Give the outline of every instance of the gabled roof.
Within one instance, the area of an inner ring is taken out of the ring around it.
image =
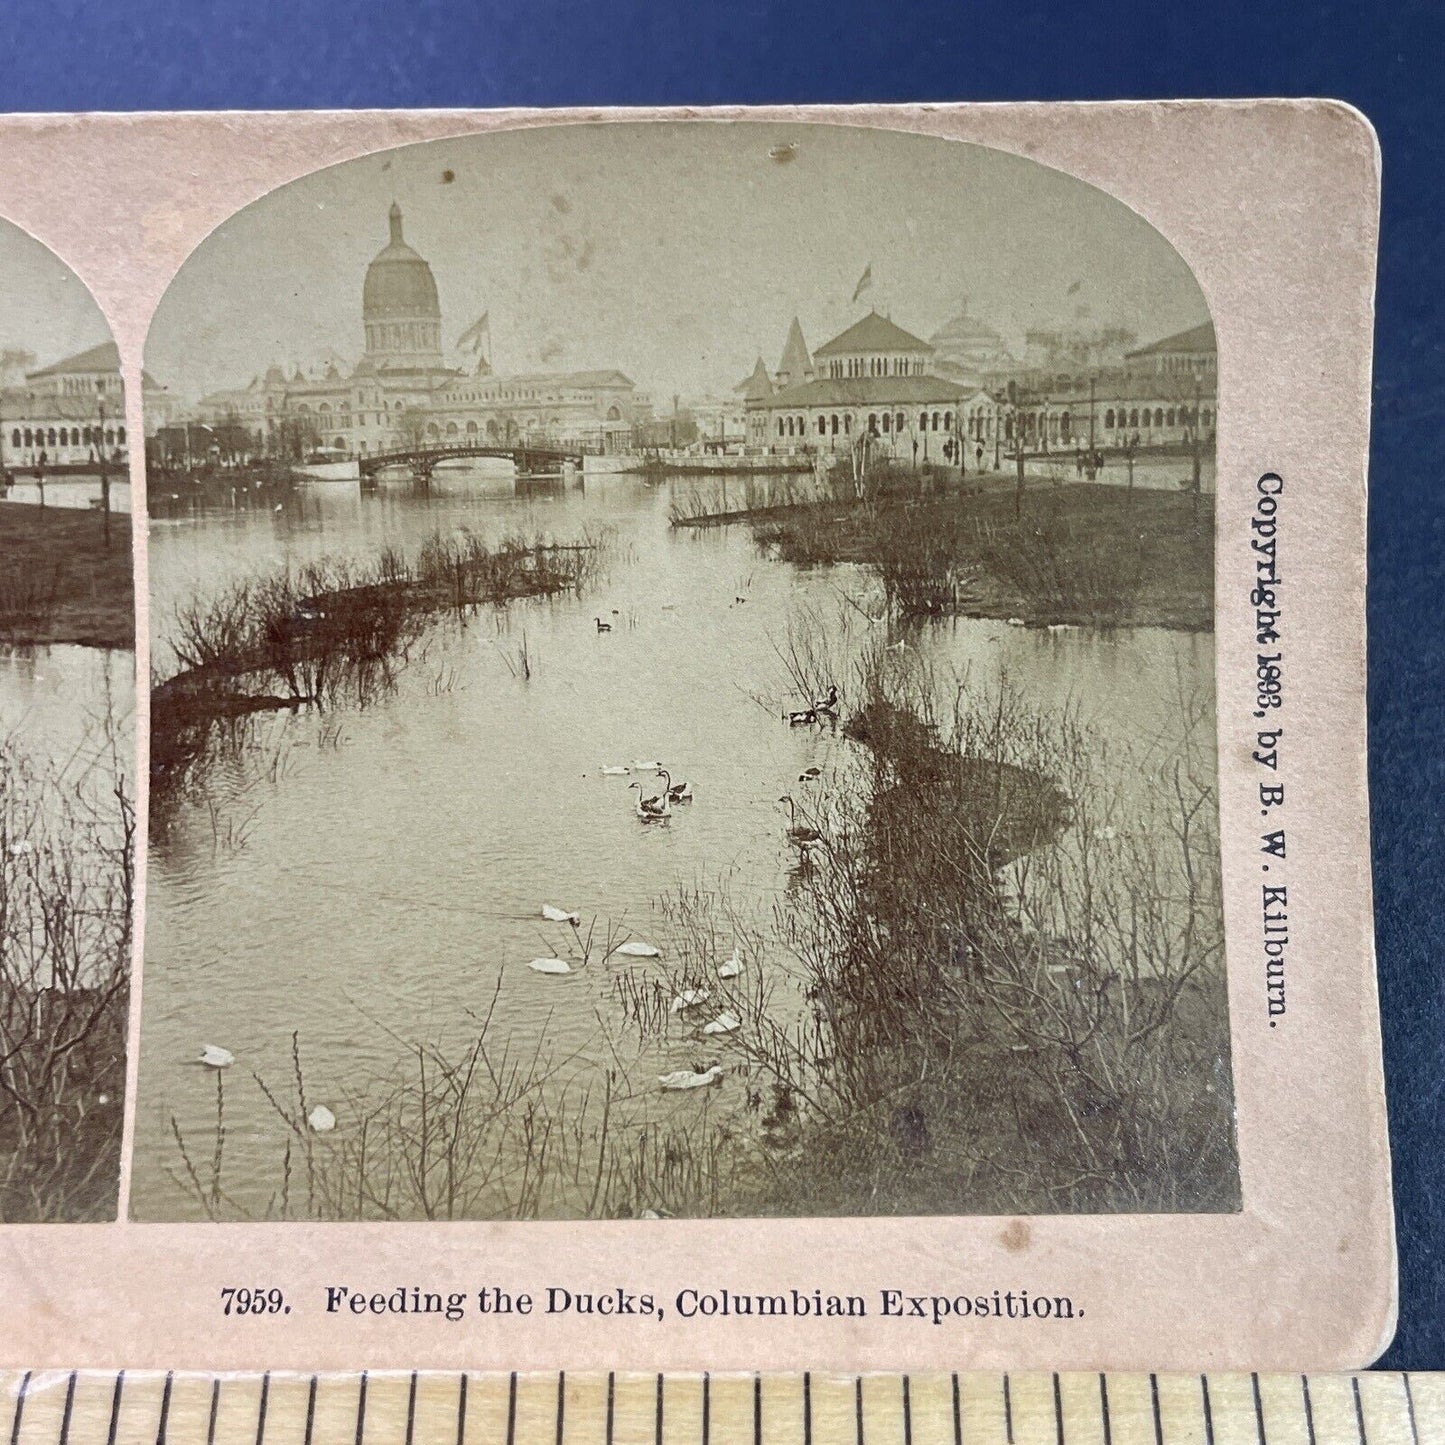
[[[867,377],[842,379],[822,377],[795,386],[791,386],[759,400],[748,399],[749,410],[818,406],[910,406],[920,404],[955,403],[972,393],[970,389],[936,376],[926,375]]]
[[[815,357],[864,352],[912,351],[930,354],[934,349],[929,343],[898,326],[875,310],[815,351]]]
[[[814,369],[813,360],[809,355],[798,318],[793,317],[778,370],[779,377],[786,377],[789,384],[794,384],[812,376]]]
[[[121,369],[117,344],[113,340],[93,347],[44,368],[28,373],[31,378],[47,377],[56,375],[117,372]]]
[[[32,380],[64,375],[106,374],[118,374],[121,369],[117,344],[111,341],[93,347],[44,368],[27,373],[27,380]],[[160,390],[158,384],[149,372],[142,370],[142,387],[147,390]]]
[[[1198,353],[1213,353],[1217,351],[1215,329],[1211,320],[1127,353],[1126,358],[1132,358],[1163,354]]]

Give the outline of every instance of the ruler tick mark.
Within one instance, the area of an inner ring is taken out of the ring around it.
[[[812,1412],[811,1389],[811,1372],[804,1372],[803,1379],[803,1425],[804,1445],[812,1445]]]
[[[1052,1374],[1052,1384],[1056,1434],[1056,1445],[1064,1445],[1064,1422],[1062,1406],[1060,1377],[1057,1371]]]
[[[368,1379],[368,1371],[362,1370],[359,1388],[357,1414],[355,1433],[355,1445],[363,1445]]]
[[[1100,1372],[1099,1377],[1099,1383],[1103,1438],[1103,1445],[1112,1445],[1112,1429],[1106,1373]]]
[[[1253,1372],[1251,1376],[1253,1398],[1254,1404],[1258,1445],[1267,1445],[1262,1397],[1258,1372]]]
[[[902,1378],[902,1412],[904,1445],[912,1445],[912,1420],[911,1397],[911,1384],[909,1375],[905,1373]]]
[[[1302,1373],[1301,1378],[1302,1397],[1303,1401],[1307,1434],[1309,1445],[1316,1445],[1316,1438],[1311,1396],[1308,1377]]]
[[[68,1445],[71,1420],[72,1416],[77,1376],[77,1372],[73,1371],[69,1374],[59,1434],[59,1445]]]
[[[107,1445],[116,1445],[119,1416],[125,1373],[123,1369],[117,1373],[112,1399],[111,1411],[107,1436]]]
[[[856,1445],[864,1445],[863,1389],[862,1376],[856,1376],[855,1381],[855,1413]]]
[[[701,1434],[701,1445],[709,1445],[710,1437],[710,1373],[705,1371],[703,1377],[702,1427]]]
[[[1163,1439],[1162,1422],[1157,1374],[1151,1372],[1149,1376],[1150,1385],[1153,1426],[1156,1445],[1163,1445]]]
[[[565,1371],[560,1371],[558,1377],[556,1412],[556,1431],[555,1435],[556,1445],[562,1445],[564,1431],[565,1409]]]
[[[1411,1433],[1412,1445],[1420,1445],[1420,1440],[1413,1397],[1413,1393],[1408,1372],[1403,1372],[1401,1376],[1407,1411],[1407,1416]]]
[[[1003,1393],[1006,1439],[1009,1445],[1014,1445],[1013,1423],[1010,1375],[1006,1372],[1003,1376]]]
[[[509,1376],[506,1445],[515,1445],[516,1415],[518,1378],[517,1374],[514,1370]]]
[[[1211,1399],[1206,1375],[1200,1374],[1200,1381],[1206,1441],[1206,1445],[1215,1445]]]
[[[606,1445],[613,1445],[614,1437],[615,1391],[615,1372],[610,1371],[608,1375],[605,1432]]]
[[[457,1445],[463,1445],[465,1433],[467,1402],[468,1377],[465,1371],[460,1374],[459,1387],[457,1437]]]
[[[413,1445],[415,1420],[416,1401],[418,1386],[418,1372],[414,1370],[410,1374],[405,1445]]]
[[[1358,1375],[1351,1375],[1351,1383],[1355,1416],[1359,1440],[1359,1445],[1368,1445]]]
[[[952,1398],[954,1445],[962,1445],[961,1400],[960,1377],[955,1371],[952,1375]]]
[[[268,1405],[270,1371],[263,1373],[257,1423],[256,1438],[256,1445],[263,1445]]]
[[[318,1387],[318,1377],[314,1373],[310,1378],[308,1389],[307,1409],[304,1439],[304,1445],[312,1445],[315,1415],[315,1410]]]
[[[31,1378],[31,1372],[27,1371],[22,1378],[17,1396],[17,1400],[13,1419],[11,1435],[11,1445],[18,1445],[23,1416],[25,1402]]]
[[[167,1371],[163,1388],[156,1438],[157,1445],[165,1445],[167,1435],[169,1411],[173,1382],[173,1372]]]
[[[663,1445],[664,1417],[664,1376],[660,1371],[656,1378],[655,1427],[655,1445]]]
[[[214,1445],[215,1433],[219,1403],[220,1382],[219,1377],[213,1377],[208,1422],[207,1445]],[[163,1415],[165,1411],[166,1405],[163,1401]]]
[[[753,1433],[754,1445],[763,1445],[762,1432],[762,1374],[755,1374],[754,1379],[753,1404]]]

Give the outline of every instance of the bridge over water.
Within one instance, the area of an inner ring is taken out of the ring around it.
[[[434,469],[440,462],[457,459],[494,458],[512,461],[519,476],[542,473],[558,474],[568,462],[582,472],[584,454],[581,448],[570,448],[553,443],[540,445],[519,443],[514,445],[461,443],[435,445],[361,456],[357,461],[363,483],[374,483],[379,473],[390,468],[408,468],[419,483],[429,483]]]

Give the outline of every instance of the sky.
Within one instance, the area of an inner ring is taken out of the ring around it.
[[[618,367],[657,399],[725,393],[750,371],[758,354],[776,368],[794,314],[814,348],[875,307],[925,339],[966,303],[1017,349],[1026,328],[1067,323],[1085,306],[1093,319],[1127,325],[1146,343],[1208,319],[1204,298],[1183,260],[1146,221],[1107,194],[1033,161],[980,146],[875,130],[751,122],[641,123],[542,128],[424,143],[329,167],[273,192],[224,223],[191,255],[162,301],[148,337],[145,363],[161,384],[185,398],[246,383],[273,361],[304,367],[331,352],[353,361],[362,354],[361,287],[368,262],[387,243],[387,210],[394,199],[403,208],[406,240],[430,262],[439,288],[446,347],[485,311],[490,317],[493,367],[500,372]],[[854,303],[854,289],[869,266],[873,285]]]
[[[13,224],[0,219],[0,353],[14,349],[34,353],[39,368],[111,339],[110,329],[87,287],[53,252]]]

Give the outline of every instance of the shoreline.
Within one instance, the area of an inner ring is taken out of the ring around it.
[[[804,567],[852,563],[873,567],[901,603],[901,616],[951,616],[1008,622],[1034,629],[1066,627],[1155,627],[1188,632],[1213,631],[1213,494],[1139,488],[1131,493],[1112,484],[1030,482],[1019,496],[1012,484],[991,479],[985,487],[928,494],[895,490],[874,498],[783,503],[680,518],[673,525],[686,529],[749,523],[757,543],[781,559]]]
[[[128,512],[112,511],[110,547],[104,544],[102,515],[95,510],[0,504],[0,554],[8,560],[5,574],[0,577],[0,646],[15,647],[70,645],[133,651],[135,643],[135,603],[131,548],[131,518]]]

